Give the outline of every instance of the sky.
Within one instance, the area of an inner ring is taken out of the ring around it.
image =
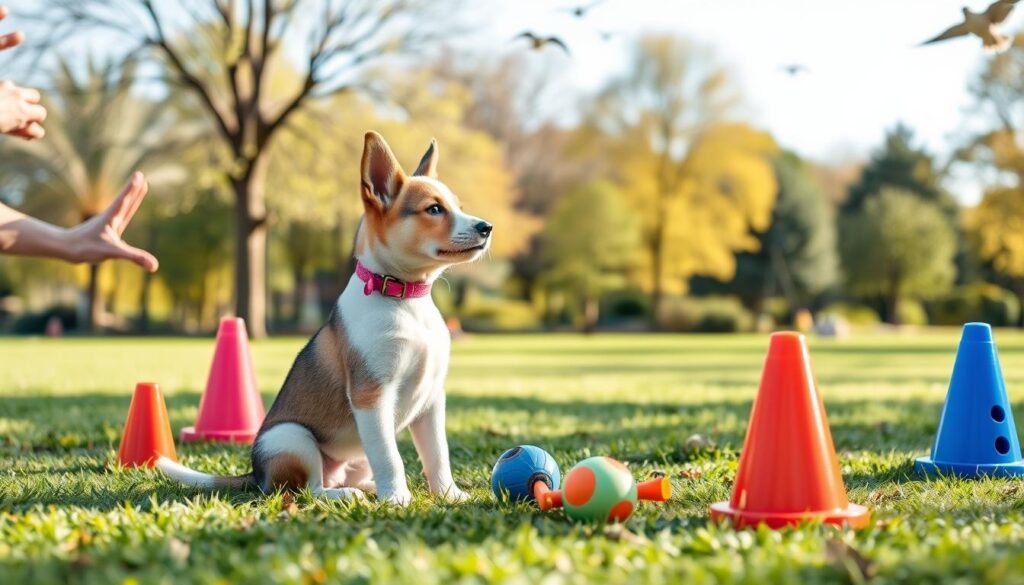
[[[915,46],[960,21],[962,0],[604,0],[581,19],[559,9],[576,5],[572,1],[534,0],[494,0],[475,4],[474,10],[484,11],[483,26],[465,42],[497,52],[524,50],[524,46],[507,40],[524,30],[562,37],[571,48],[572,56],[564,56],[552,47],[532,58],[548,60],[574,92],[592,91],[627,66],[630,39],[644,32],[669,32],[684,35],[708,47],[731,70],[744,93],[749,121],[772,132],[780,143],[808,158],[829,163],[864,157],[881,142],[886,130],[902,120],[914,129],[919,140],[943,160],[963,140],[965,111],[973,105],[967,87],[988,57],[977,38],[963,38],[925,47]],[[950,187],[965,204],[973,204],[981,195],[981,185],[969,168],[955,171]],[[1003,28],[1006,33],[1024,28],[1024,9],[1017,9]],[[789,76],[779,68],[792,62],[807,66],[807,74]],[[983,12],[988,1],[965,0],[970,9]],[[611,41],[602,40],[601,32],[615,32]]]

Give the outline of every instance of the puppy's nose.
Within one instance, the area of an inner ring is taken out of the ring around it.
[[[492,225],[485,221],[481,221],[474,225],[475,230],[483,237],[488,237],[492,231],[493,227]]]

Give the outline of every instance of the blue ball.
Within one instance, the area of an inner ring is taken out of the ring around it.
[[[533,486],[538,481],[545,483],[550,490],[557,490],[560,486],[560,473],[559,468],[553,457],[544,450],[532,445],[521,445],[508,450],[502,454],[492,470],[491,483],[492,490],[499,499],[508,498],[514,500],[534,501]]]

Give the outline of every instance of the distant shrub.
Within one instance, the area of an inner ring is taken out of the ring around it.
[[[432,299],[442,314],[447,315],[451,314],[455,312],[454,294],[451,286],[433,286],[431,293]]]
[[[825,307],[819,311],[819,316],[832,315],[843,318],[852,325],[873,325],[879,323],[881,319],[875,310],[867,306],[855,303],[843,302],[836,302]]]
[[[630,290],[623,290],[610,293],[604,296],[601,302],[601,322],[614,322],[626,320],[645,319],[650,315],[650,299],[649,294],[642,291]]]
[[[975,321],[985,322],[995,326],[1013,326],[1018,324],[1021,312],[1020,302],[1012,292],[990,283],[978,283],[960,287],[947,296],[939,299],[933,303],[933,323],[944,325],[960,325],[966,322]]]
[[[792,310],[789,303],[785,298],[778,297],[766,299],[763,306],[763,312],[771,317],[774,323],[782,325],[789,325],[792,321]]]
[[[67,307],[60,306],[56,307],[52,307],[43,311],[23,314],[14,322],[12,329],[14,334],[28,334],[33,335],[45,333],[47,323],[51,318],[55,316],[60,319],[64,331],[69,331],[77,328],[77,313],[73,307]]]
[[[898,308],[898,320],[901,325],[913,325],[920,326],[928,324],[928,316],[922,304],[915,300],[905,299],[900,302]]]
[[[539,329],[541,320],[540,316],[534,306],[525,301],[494,298],[475,298],[473,304],[462,311],[462,325],[465,331],[486,332],[500,332],[529,331]]]
[[[672,331],[686,331],[716,333],[747,331],[753,329],[754,317],[735,297],[670,297],[665,300],[660,321],[663,328]]]

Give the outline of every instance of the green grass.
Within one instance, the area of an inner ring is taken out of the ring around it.
[[[912,474],[911,458],[926,453],[935,432],[958,337],[956,329],[911,336],[861,337],[845,342],[811,340],[811,350],[851,500],[872,507],[874,527],[858,532],[817,525],[782,531],[738,531],[707,524],[707,504],[728,497],[767,341],[763,336],[475,336],[455,344],[449,385],[449,432],[457,481],[474,496],[470,503],[450,508],[428,499],[408,435],[400,439],[416,501],[405,511],[367,503],[324,502],[300,494],[297,510],[276,497],[247,493],[205,493],[176,486],[154,472],[111,468],[133,383],[151,379],[164,385],[174,430],[192,423],[212,352],[212,340],[158,339],[0,339],[0,583],[95,582],[201,582],[504,583],[813,582],[859,581],[863,576],[853,549],[869,559],[875,582],[946,581],[1024,583],[1024,481],[923,481]],[[564,471],[583,457],[603,453],[627,462],[638,478],[660,468],[673,477],[674,499],[666,505],[643,503],[621,533],[571,523],[563,515],[496,503],[487,485],[491,464],[504,449],[527,441],[551,450]],[[268,406],[303,339],[289,338],[257,343],[253,348],[259,382]],[[178,445],[184,463],[210,472],[236,473],[248,470],[248,450],[240,445]],[[1019,414],[1024,396],[1024,335],[1002,330],[996,335],[1010,394]],[[715,448],[689,453],[681,445],[694,432],[713,438]]]

